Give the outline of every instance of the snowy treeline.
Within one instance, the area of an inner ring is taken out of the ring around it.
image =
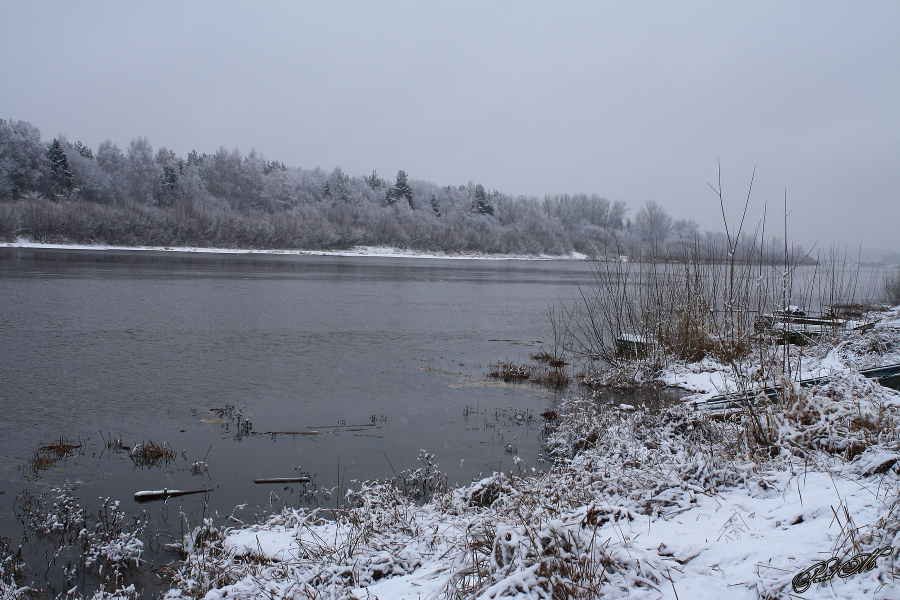
[[[164,147],[155,150],[146,138],[133,139],[125,150],[106,140],[95,150],[61,136],[46,143],[37,127],[27,122],[0,120],[0,239],[30,238],[36,241],[146,245],[262,248],[336,249],[357,246],[381,245],[427,251],[561,255],[575,251],[594,257],[632,256],[641,257],[681,256],[686,246],[699,244],[724,249],[727,245],[723,233],[701,233],[695,221],[673,220],[659,204],[649,200],[630,217],[626,203],[583,194],[543,197],[510,196],[474,183],[440,186],[431,182],[411,179],[401,170],[392,183],[376,174],[351,177],[340,170],[302,169],[266,160],[253,150],[247,155],[221,148],[215,154],[190,153],[183,158]]]

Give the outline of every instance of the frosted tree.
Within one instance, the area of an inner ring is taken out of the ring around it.
[[[382,189],[386,186],[386,182],[382,178],[378,177],[377,173],[374,169],[371,176],[364,176],[364,181],[371,189],[376,190]]]
[[[110,177],[98,164],[91,149],[78,142],[74,144],[66,144],[68,163],[73,176],[73,189],[78,189],[78,197],[83,200],[91,202],[111,202],[113,198],[110,188],[109,181]]]
[[[327,195],[334,200],[343,202],[347,201],[350,195],[350,177],[343,173],[341,169],[336,167],[330,175],[326,183]]]
[[[133,200],[143,203],[153,203],[155,199],[155,194],[162,179],[162,167],[156,162],[151,145],[146,138],[140,137],[130,143],[125,162],[125,175],[127,192]]]
[[[237,148],[230,152],[221,146],[214,155],[204,156],[201,165],[201,174],[207,190],[214,196],[232,203],[237,203],[240,199],[241,194],[240,183],[243,159],[241,154]]]
[[[24,121],[13,122],[0,119],[0,199],[11,200],[20,197],[28,192],[37,192],[41,187],[47,168],[47,159],[38,128]]]
[[[625,214],[628,210],[627,204],[623,201],[615,201],[610,209],[608,221],[606,225],[607,228],[616,229],[623,229],[624,225]]]
[[[654,256],[658,255],[663,248],[672,227],[672,219],[660,205],[652,200],[648,200],[638,212],[635,219],[635,224],[642,241],[646,243]]]
[[[59,195],[66,195],[72,192],[73,186],[73,177],[64,148],[58,139],[54,137],[48,149],[47,156],[50,167],[50,184],[52,193]]]
[[[435,193],[432,193],[430,200],[430,205],[436,217],[439,219],[442,215],[440,207],[440,203],[437,198]]]
[[[398,171],[396,182],[394,188],[396,191],[396,195],[397,199],[406,199],[411,209],[414,208],[413,203],[413,191],[408,183],[406,172],[402,170]]]
[[[679,236],[679,238],[683,238],[692,239],[699,235],[699,225],[696,221],[689,219],[680,219],[675,221],[672,228],[673,232]]]
[[[78,141],[74,144],[69,144],[69,147],[73,149],[79,153],[79,155],[85,158],[91,159],[95,158],[92,150],[81,142]]]
[[[494,208],[489,199],[482,185],[478,184],[475,189],[475,194],[472,209],[476,214],[487,215],[494,215]]]
[[[184,169],[184,162],[176,156],[174,152],[163,147],[158,150],[156,157],[156,162],[162,169],[162,179],[161,184],[157,193],[157,202],[162,205],[166,205],[171,204],[176,199],[179,188],[179,178]]]
[[[96,163],[106,175],[105,188],[102,196],[112,202],[115,202],[126,194],[125,183],[125,156],[117,145],[109,140],[106,140],[99,145],[96,155]]]
[[[107,139],[99,145],[98,149],[96,159],[99,166],[108,174],[116,174],[120,173],[124,170],[125,160],[125,156],[116,144]]]
[[[255,149],[251,149],[250,153],[244,158],[240,170],[239,187],[240,202],[242,206],[257,209],[267,210],[271,208],[269,200],[265,195],[265,171],[267,164],[263,157],[258,154]]]
[[[413,203],[413,191],[408,182],[408,177],[405,171],[402,170],[398,171],[395,185],[388,189],[385,195],[384,206],[392,206],[402,199],[406,199],[411,209],[414,208]]]
[[[192,150],[188,155],[186,162],[187,167],[198,167],[202,165],[206,155],[200,155],[196,150]]]

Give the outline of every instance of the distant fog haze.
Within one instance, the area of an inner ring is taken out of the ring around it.
[[[658,202],[675,219],[695,219],[702,229],[723,229],[718,200],[706,183],[715,183],[720,160],[729,220],[737,221],[755,168],[749,220],[754,227],[767,210],[767,231],[781,236],[785,191],[789,208],[788,235],[808,249],[813,243],[900,252],[900,2],[565,3],[477,2],[208,3],[0,2],[0,7],[0,118],[33,122],[47,140],[61,133],[94,149],[107,138],[123,148],[140,135],[185,157],[191,150],[212,154],[222,146],[303,168],[341,169],[349,175],[408,173],[411,179],[456,186],[472,182],[513,195],[586,193],[628,203],[631,219],[648,199]]]

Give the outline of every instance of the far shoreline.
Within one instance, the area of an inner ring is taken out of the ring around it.
[[[209,248],[186,246],[123,246],[100,244],[58,244],[34,242],[23,240],[0,243],[0,248],[21,249],[90,251],[98,252],[113,251],[166,252],[170,253],[199,254],[301,256],[368,257],[465,260],[546,261],[578,261],[591,260],[587,255],[575,252],[565,255],[554,256],[550,255],[513,255],[491,254],[455,254],[420,252],[384,246],[359,246],[346,250],[255,249]]]

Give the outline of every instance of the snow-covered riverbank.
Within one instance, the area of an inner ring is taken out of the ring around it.
[[[165,252],[255,255],[335,256],[352,257],[368,256],[398,258],[439,258],[459,260],[586,260],[588,256],[575,252],[562,256],[539,255],[461,254],[449,254],[441,252],[429,253],[383,246],[359,246],[351,249],[331,251],[323,250],[238,249],[226,248],[172,247],[128,246],[65,244],[47,244],[20,239],[14,242],[2,243],[0,247],[69,250],[118,251],[142,251]]]
[[[829,347],[808,347],[803,372],[829,374],[829,382],[819,387],[790,389],[779,404],[721,420],[682,405],[661,410],[623,410],[578,398],[562,402],[559,422],[549,433],[547,448],[558,466],[550,473],[537,473],[517,458],[515,469],[436,497],[422,506],[387,483],[372,483],[347,492],[347,507],[334,522],[308,510],[289,510],[263,523],[220,531],[210,521],[184,540],[188,559],[178,568],[169,597],[413,598],[700,598],[779,598],[783,597],[896,598],[900,590],[900,474],[900,393],[859,376],[859,368],[900,362],[900,308],[879,313],[880,324],[868,332],[848,332]],[[692,378],[695,391],[709,395],[728,387],[728,369],[710,363],[673,367],[665,376],[684,386]],[[816,584],[811,566],[835,556],[832,566],[877,551],[885,553],[868,561],[858,573],[848,564],[840,575]]]

